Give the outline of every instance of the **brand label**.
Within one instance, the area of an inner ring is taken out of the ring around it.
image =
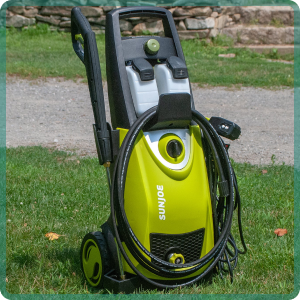
[[[157,190],[158,202],[159,218],[160,220],[164,220],[166,219],[165,214],[165,204],[166,200],[162,197],[164,197],[163,186],[161,186],[157,185]]]

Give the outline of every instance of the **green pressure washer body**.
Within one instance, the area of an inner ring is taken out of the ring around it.
[[[233,140],[240,136],[240,128],[235,123],[216,117],[206,118],[195,109],[185,60],[172,15],[168,10],[156,7],[129,7],[112,10],[106,17],[106,69],[109,101],[112,125],[106,122],[104,99],[100,66],[95,34],[79,8],[74,7],[71,16],[71,31],[74,50],[85,65],[95,121],[93,126],[99,162],[106,168],[110,191],[111,211],[109,218],[101,227],[101,231],[88,233],[83,240],[81,248],[81,264],[86,279],[92,287],[103,287],[116,292],[130,292],[141,286],[145,288],[173,288],[197,282],[216,270],[221,273],[229,272],[232,279],[239,253],[246,253],[241,226],[240,199],[235,175],[228,156],[228,147],[220,136]],[[120,20],[134,17],[161,18],[164,28],[164,36],[139,36],[121,37]],[[231,233],[232,216],[234,208],[238,208],[238,222],[243,251],[239,250]]]

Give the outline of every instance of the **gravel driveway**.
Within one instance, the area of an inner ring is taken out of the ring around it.
[[[93,117],[87,84],[56,78],[32,81],[11,77],[7,79],[6,124],[6,146],[11,147],[36,145],[74,151],[80,155],[96,155],[92,126],[93,122]],[[294,164],[294,89],[271,90],[252,88],[230,89],[221,87],[213,88],[199,88],[193,84],[193,91],[196,109],[206,116],[221,116],[237,123],[242,128],[242,134],[239,140],[230,142],[230,156],[237,162],[248,162],[252,164],[271,164],[271,156],[275,154],[277,163]],[[109,111],[106,85],[105,87],[106,109],[109,116]]]

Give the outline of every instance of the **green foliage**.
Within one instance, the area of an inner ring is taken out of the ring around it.
[[[99,226],[107,219],[109,212],[109,201],[108,190],[105,172],[99,165],[97,159],[80,159],[73,155],[62,152],[54,151],[39,147],[25,148],[7,149],[7,230],[7,265],[8,291],[12,293],[79,293],[87,293],[79,263],[79,251],[82,237],[89,231],[99,230]],[[49,241],[44,235],[50,231],[65,235],[55,241]]]
[[[190,77],[192,82],[196,82],[202,85],[207,84],[214,86],[226,86],[237,85],[259,87],[277,87],[286,86],[293,87],[294,83],[294,72],[293,65],[289,65],[285,64],[267,61],[267,58],[270,58],[269,54],[262,54],[252,51],[247,48],[224,48],[220,46],[209,45],[204,45],[201,41],[196,39],[181,42],[185,56]],[[236,54],[235,58],[224,58],[217,56],[220,54],[227,54],[232,53]]]
[[[18,33],[19,31],[17,28],[13,27],[8,27],[10,28],[6,28],[6,36],[12,35]]]
[[[26,29],[23,28],[22,31],[26,38],[26,35],[31,36],[39,35],[43,35],[51,32],[48,24],[38,24],[34,27],[30,26]],[[53,34],[57,33],[57,31],[54,31]]]
[[[270,25],[278,28],[280,27],[284,27],[284,22],[283,24],[282,20],[276,18],[272,19],[272,20],[270,24]]]
[[[250,51],[249,49],[235,48],[232,47],[233,42],[230,38],[220,35],[214,39],[212,44],[208,44],[205,40],[198,39],[182,41],[182,45],[189,71],[190,80],[202,85],[221,86],[227,86],[236,85],[272,88],[279,88],[283,86],[293,87],[294,83],[294,72],[293,65],[289,65],[278,63],[268,62],[265,58],[283,58],[276,54],[265,55]],[[36,28],[29,27],[26,31],[9,30],[7,36],[7,73],[10,75],[14,74],[29,78],[46,77],[64,77],[68,79],[86,78],[86,72],[84,66],[73,51],[70,33],[50,32],[49,27],[41,25]],[[105,46],[105,40],[104,35],[96,35],[100,61],[103,79],[106,80]],[[219,54],[225,54],[228,53],[235,53],[236,57],[231,59],[218,57]],[[294,59],[291,54],[288,59]]]
[[[230,37],[227,36],[223,34],[220,34],[213,38],[212,39],[213,45],[217,46],[226,47],[233,47],[234,43],[234,40]]]
[[[269,57],[272,59],[279,59],[279,57],[280,57],[277,49],[275,48],[273,48],[269,54]]]
[[[258,19],[252,19],[250,22],[251,25],[257,25],[259,21]]]
[[[7,38],[7,73],[19,75],[23,77],[35,78],[40,77],[64,77],[68,79],[85,78],[86,74],[85,68],[73,50],[70,33],[66,33],[54,31],[50,31],[48,25],[42,24],[35,27],[30,27],[22,32],[14,30],[8,31]],[[102,70],[102,76],[106,78],[104,46],[104,35],[96,35],[97,42]]]
[[[42,23],[32,26],[28,26],[27,28],[16,29],[18,28],[11,27],[6,31],[7,35],[8,36],[12,36],[26,38],[32,36],[44,35],[50,33],[52,33],[48,24],[40,24]],[[53,31],[52,35],[53,34],[57,33],[57,31]]]
[[[15,294],[24,293],[37,294],[68,294],[109,293],[103,290],[96,290],[87,286],[80,268],[79,251],[82,239],[87,232],[99,230],[101,225],[107,218],[110,212],[108,188],[104,168],[100,167],[96,158],[79,158],[75,155],[39,147],[19,147],[7,149],[6,218],[6,230],[7,251],[6,262],[7,292]],[[232,162],[236,172],[242,203],[242,219],[244,236],[248,249],[247,254],[239,257],[238,265],[234,273],[234,281],[232,285],[227,274],[223,281],[218,275],[214,275],[211,281],[185,288],[166,291],[139,291],[145,294],[285,294],[293,292],[294,276],[294,222],[293,218],[294,204],[294,167],[276,164],[273,156],[272,165],[260,167]],[[235,211],[232,230],[239,247],[241,247],[238,236],[237,216]],[[50,231],[64,235],[54,241],[49,241],[44,235]],[[279,238],[273,233],[276,228],[286,228],[288,232],[285,236]],[[266,169],[267,173],[263,175],[261,169]]]
[[[142,35],[155,35],[152,33],[148,30],[142,30]]]

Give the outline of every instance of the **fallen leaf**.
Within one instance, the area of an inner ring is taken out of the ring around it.
[[[275,230],[274,233],[278,236],[282,236],[286,234],[287,234],[287,229],[283,229],[279,228]]]
[[[236,55],[234,53],[231,53],[227,54],[221,54],[217,55],[220,57],[229,58],[234,58]]]
[[[48,232],[50,233],[46,233],[45,236],[46,237],[50,239],[48,240],[53,240],[57,239],[61,236],[63,236],[53,232]]]
[[[261,174],[265,174],[269,171],[265,170],[260,171],[263,173]]]

